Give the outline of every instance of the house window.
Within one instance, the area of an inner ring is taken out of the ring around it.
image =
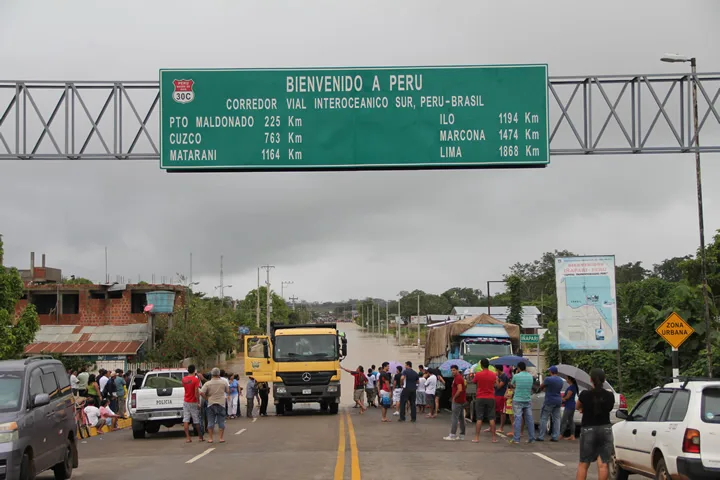
[[[101,290],[92,290],[89,292],[91,300],[92,299],[106,299],[106,292]]]
[[[131,295],[131,313],[136,314],[143,313],[144,309],[147,304],[147,298],[145,292],[133,292]]]
[[[123,295],[123,291],[121,290],[117,291],[109,291],[108,294],[108,298],[111,299],[122,299]]]
[[[62,294],[62,314],[79,314],[79,293],[72,293],[70,294]]]
[[[38,314],[45,315],[53,313],[56,313],[57,299],[57,294],[32,294],[32,304],[35,305]]]

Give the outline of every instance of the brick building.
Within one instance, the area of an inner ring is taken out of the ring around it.
[[[186,289],[179,285],[120,284],[116,283],[106,284],[78,285],[63,283],[62,270],[46,267],[43,253],[41,267],[35,267],[34,253],[31,253],[30,269],[19,271],[25,287],[23,298],[16,304],[16,315],[21,314],[28,304],[33,304],[37,310],[41,327],[33,343],[25,348],[25,354],[51,353],[86,357],[104,365],[111,362],[119,368],[138,353],[150,338],[152,316],[144,312],[148,302],[146,294],[159,291],[173,292],[175,310],[184,306]]]
[[[175,308],[184,306],[185,287],[177,285],[116,284],[74,285],[55,283],[36,284],[32,283],[25,283],[25,294],[16,306],[16,314],[20,314],[29,303],[35,305],[41,325],[111,326],[120,326],[149,322],[144,310],[147,303],[147,293],[157,291],[175,291]]]

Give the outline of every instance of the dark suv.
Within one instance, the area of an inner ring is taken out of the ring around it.
[[[74,417],[74,399],[71,389],[69,377],[62,363],[48,356],[37,356],[19,360],[0,361],[0,480],[28,479],[43,471],[52,469],[56,479],[70,479],[73,468],[79,466],[76,441],[76,425]]]

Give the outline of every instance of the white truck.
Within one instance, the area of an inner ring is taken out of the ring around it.
[[[153,434],[158,432],[161,426],[170,427],[183,423],[183,413],[184,389],[182,385],[182,378],[188,374],[187,369],[156,369],[146,373],[139,388],[134,388],[135,382],[131,380],[131,386],[128,392],[127,409],[132,419],[132,428],[133,438],[138,439],[144,438],[147,432]]]

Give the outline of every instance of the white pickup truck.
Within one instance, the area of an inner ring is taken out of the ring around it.
[[[184,390],[181,379],[189,373],[184,369],[156,369],[146,373],[139,388],[134,388],[135,382],[131,380],[131,387],[128,393],[127,410],[132,418],[132,432],[135,439],[144,438],[146,433],[157,433],[161,426],[170,427],[183,423],[183,412]]]

